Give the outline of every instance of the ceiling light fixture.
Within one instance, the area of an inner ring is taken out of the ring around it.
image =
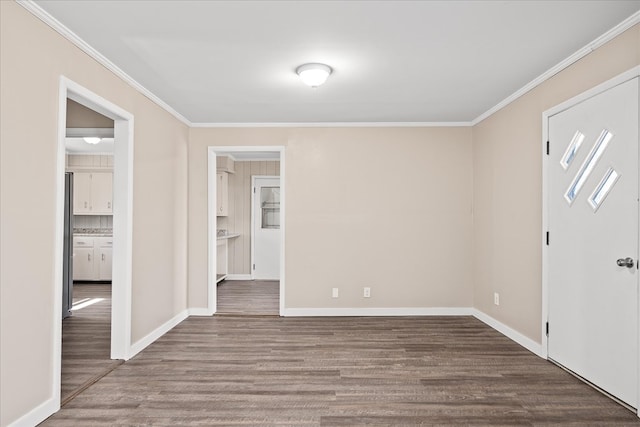
[[[310,63],[299,66],[296,70],[296,72],[300,77],[304,83],[313,88],[317,87],[323,84],[327,80],[328,76],[332,73],[332,69],[328,65],[317,63]]]
[[[83,138],[86,143],[95,145],[96,144],[100,143],[102,139],[98,137],[85,137]]]

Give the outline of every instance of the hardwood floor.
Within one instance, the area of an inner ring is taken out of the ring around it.
[[[188,318],[135,357],[121,365],[83,392],[42,424],[46,426],[103,426],[126,425],[181,426],[306,426],[510,425],[637,426],[640,422],[634,414],[552,364],[537,357],[473,317],[309,318],[282,318],[275,316],[214,316]]]
[[[217,314],[252,315],[279,315],[279,281],[227,281],[220,282],[217,288]]]
[[[86,303],[86,307],[72,310],[72,316],[63,320],[62,336],[61,402],[63,405],[76,394],[121,363],[110,359],[110,348],[111,284],[75,284],[73,296],[74,308]]]

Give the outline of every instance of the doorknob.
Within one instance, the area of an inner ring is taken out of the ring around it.
[[[628,257],[626,258],[622,258],[617,260],[617,265],[621,267],[633,268],[634,266],[634,261],[632,258]]]

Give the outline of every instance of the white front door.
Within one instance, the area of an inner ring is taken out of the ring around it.
[[[253,176],[252,208],[253,212],[252,237],[253,248],[252,253],[252,278],[262,280],[280,280],[280,251],[281,241],[280,218],[280,177],[264,177]]]
[[[548,357],[633,407],[638,407],[638,220],[638,77],[588,99],[549,118],[548,199]]]

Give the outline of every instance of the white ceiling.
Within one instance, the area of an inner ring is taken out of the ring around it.
[[[192,123],[445,122],[470,122],[640,9],[640,0],[624,1],[190,1],[36,1],[39,6]],[[307,62],[325,62],[335,70],[325,85],[315,89],[303,85],[294,72],[297,66]]]

